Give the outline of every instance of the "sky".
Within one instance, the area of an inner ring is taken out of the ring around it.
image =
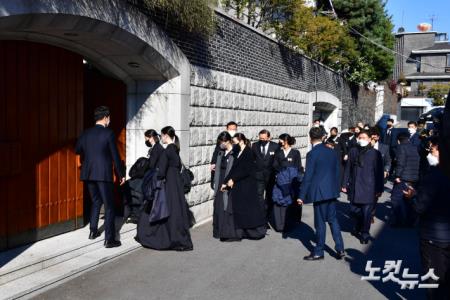
[[[403,26],[407,32],[413,32],[417,31],[417,25],[421,23],[427,23],[431,24],[431,17],[434,15],[435,20],[433,26],[434,31],[450,33],[450,0],[387,0],[386,8],[389,15],[392,15],[392,19],[395,26],[394,31],[396,32],[399,27]]]

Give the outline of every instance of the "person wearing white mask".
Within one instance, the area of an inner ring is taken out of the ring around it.
[[[378,199],[381,195],[384,189],[384,177],[382,156],[371,144],[371,137],[367,131],[361,130],[357,137],[357,142],[358,146],[351,148],[348,155],[348,161],[345,168],[342,191],[348,194],[348,198],[351,204],[350,210],[355,222],[353,233],[359,239],[361,244],[367,244],[370,239],[370,230],[372,215]]]
[[[408,131],[410,135],[409,139],[411,144],[417,147],[421,146],[420,145],[420,136],[418,132],[417,131],[417,123],[413,121],[409,121],[408,124]]]

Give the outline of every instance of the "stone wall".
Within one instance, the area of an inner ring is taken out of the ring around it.
[[[239,125],[239,132],[243,132],[248,138],[255,140],[261,128],[268,129],[275,138],[281,134],[286,132],[297,138],[295,147],[300,149],[303,158],[305,157],[308,145],[307,132],[309,128],[310,110],[310,98],[308,93],[271,84],[200,67],[192,66],[191,87],[190,132],[190,159],[189,163],[195,176],[193,189],[189,196],[189,202],[191,206],[207,202],[212,199],[213,195],[210,185],[210,175],[209,164],[218,134],[223,131],[227,122],[234,119]]]
[[[359,120],[367,122],[374,121],[367,116],[375,111],[375,101],[370,101],[370,95],[364,95],[360,102],[357,98],[359,89],[352,89],[341,74],[299,53],[295,52],[255,29],[221,12],[216,10],[217,27],[214,33],[207,37],[187,32],[165,15],[152,11],[146,12],[154,22],[158,24],[182,51],[191,64],[190,95],[189,122],[189,164],[195,176],[193,188],[187,199],[196,217],[201,220],[212,214],[212,203],[213,193],[210,187],[210,173],[209,166],[217,135],[224,130],[227,122],[234,121],[239,124],[239,131],[254,141],[260,129],[268,129],[275,138],[282,133],[288,133],[296,137],[297,141],[296,147],[300,149],[304,160],[309,146],[307,134],[312,120],[313,103],[322,102],[330,105],[334,109],[332,126],[345,128]],[[143,9],[138,0],[127,1]]]

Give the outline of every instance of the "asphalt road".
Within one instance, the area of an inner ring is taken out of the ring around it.
[[[384,193],[383,198],[378,205],[376,220],[371,231],[375,240],[368,245],[361,245],[350,233],[352,223],[348,216],[348,203],[344,200],[338,205],[338,213],[348,258],[342,261],[337,260],[332,256],[334,247],[329,230],[327,228],[327,244],[329,248],[323,261],[313,262],[306,262],[301,258],[308,254],[314,242],[313,219],[312,206],[308,205],[304,208],[303,221],[292,233],[284,237],[280,234],[270,230],[266,238],[259,241],[245,241],[233,243],[222,243],[212,238],[212,227],[210,223],[191,231],[195,249],[191,252],[159,252],[146,249],[141,249],[99,267],[40,295],[36,299],[228,299],[404,299],[424,299],[424,290],[401,290],[397,283],[376,281],[362,281],[361,276],[369,274],[365,270],[367,260],[373,260],[373,266],[383,268],[385,260],[403,260],[402,268],[409,268],[411,273],[420,273],[420,264],[417,234],[414,229],[393,229],[386,225],[385,221],[389,211],[388,193]]]

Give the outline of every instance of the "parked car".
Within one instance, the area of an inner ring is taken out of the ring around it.
[[[418,122],[419,121],[425,121],[425,128],[428,129],[432,129],[433,127],[433,120],[439,116],[443,114],[444,110],[444,106],[438,106],[419,116]]]

